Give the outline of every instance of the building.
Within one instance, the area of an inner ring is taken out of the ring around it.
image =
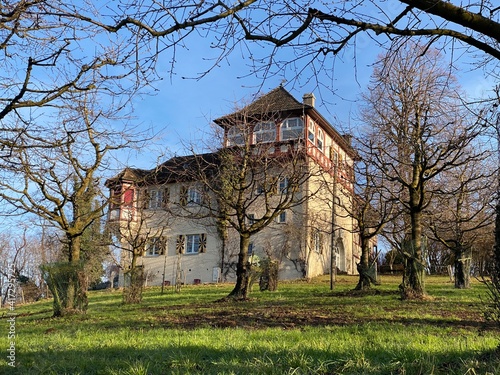
[[[221,170],[235,166],[224,162],[224,152],[236,150],[242,155],[245,148],[255,155],[252,176],[248,189],[243,195],[248,203],[242,214],[229,213],[236,224],[248,228],[268,217],[265,227],[251,235],[248,242],[248,252],[252,262],[269,257],[279,262],[279,274],[281,279],[307,278],[330,273],[332,254],[338,271],[354,275],[361,251],[353,217],[348,213],[353,202],[354,164],[357,157],[349,142],[349,138],[338,133],[315,108],[314,94],[305,94],[301,103],[280,86],[238,111],[215,120],[223,135],[221,147],[212,153],[175,157],[150,170],[127,168],[106,183],[111,195],[109,223],[114,225],[122,248],[122,268],[127,271],[132,261],[143,267],[149,286],[163,283],[203,283],[234,279],[236,262],[240,247],[239,231],[225,221],[223,232],[219,215],[222,205],[213,195],[223,178]],[[294,197],[279,211],[274,210],[280,202],[286,202],[286,193]],[[301,178],[291,178],[297,171],[303,173]],[[132,257],[132,248],[136,248],[137,257]],[[287,164],[277,164],[278,160]]]

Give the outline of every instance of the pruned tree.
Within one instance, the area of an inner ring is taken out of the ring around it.
[[[224,219],[229,227],[236,231],[239,236],[239,248],[236,272],[236,284],[228,297],[240,300],[247,299],[249,291],[249,278],[251,267],[248,255],[248,250],[251,237],[274,224],[280,215],[285,214],[291,215],[294,208],[303,203],[309,195],[304,192],[301,187],[310,178],[311,174],[305,167],[304,154],[300,151],[295,151],[292,146],[286,153],[279,155],[268,155],[269,145],[261,146],[252,146],[248,144],[242,147],[238,146],[219,150],[217,164],[209,167],[215,172],[209,176],[205,176],[205,168],[193,172],[201,173],[203,183],[212,199],[207,199],[202,207],[206,209],[203,214],[216,219]]]
[[[95,221],[102,218],[107,199],[96,199],[100,191],[98,187],[100,174],[107,165],[109,152],[130,145],[126,131],[114,131],[105,128],[106,120],[115,114],[113,108],[109,113],[96,106],[95,98],[89,94],[69,98],[65,106],[61,107],[57,118],[50,122],[50,118],[35,119],[28,125],[29,131],[19,133],[10,149],[10,158],[2,160],[1,198],[8,204],[3,207],[3,214],[14,215],[33,215],[44,220],[59,230],[62,235],[60,239],[65,245],[65,255],[64,266],[46,268],[47,275],[50,279],[54,296],[54,315],[59,316],[71,311],[80,311],[86,308],[86,289],[82,260],[82,237]],[[43,125],[37,126],[43,120]],[[61,270],[61,275],[55,276]]]
[[[490,167],[486,159],[490,153],[483,153],[484,160],[475,160],[473,164],[465,164],[440,175],[436,181],[435,196],[434,202],[429,206],[430,230],[434,238],[436,239],[452,253],[454,271],[455,287],[460,289],[469,288],[472,260],[472,250],[478,237],[483,235],[481,228],[491,227],[494,212],[491,206],[492,187],[489,183],[496,170]]]
[[[461,165],[480,160],[480,156],[470,152],[470,146],[481,130],[477,119],[470,120],[462,109],[459,90],[448,70],[444,69],[437,51],[425,51],[427,47],[411,43],[398,45],[380,61],[374,71],[369,93],[365,96],[366,104],[362,111],[362,119],[370,125],[374,134],[378,134],[373,150],[374,163],[393,187],[393,197],[397,197],[407,216],[410,232],[406,232],[402,249],[406,264],[401,289],[403,298],[422,297],[425,293],[424,275],[426,264],[425,250],[423,241],[424,229],[423,221],[425,210],[432,198],[431,182],[444,173]]]

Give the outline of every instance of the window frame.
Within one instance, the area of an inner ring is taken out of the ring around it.
[[[150,257],[155,257],[163,255],[166,253],[166,239],[162,237],[152,237],[147,240],[145,247],[145,256]]]
[[[277,221],[279,224],[283,224],[286,223],[287,219],[286,211],[282,211],[277,217]]]
[[[199,251],[201,240],[201,234],[189,234],[185,236],[186,239],[186,243],[184,251],[185,254],[198,254],[201,252]],[[193,240],[197,237],[197,241]]]
[[[253,128],[253,138],[255,144],[264,143],[271,143],[276,142],[277,131],[277,127],[275,122],[271,121],[261,121],[256,124]],[[264,127],[263,129],[259,129],[259,127]],[[269,128],[266,127],[269,126]]]
[[[245,145],[245,142],[247,135],[244,130],[239,127],[240,126],[235,125],[228,129],[226,137],[228,146],[241,146]]]
[[[281,123],[280,134],[280,140],[302,139],[304,135],[304,120],[300,117],[292,117],[286,119]],[[293,126],[288,125],[293,121],[291,120],[295,120],[299,125]],[[293,136],[285,136],[285,133],[291,133]]]
[[[322,129],[319,127],[318,126],[316,141],[317,148],[321,151],[324,152],[324,148],[325,136],[323,129]]]
[[[148,191],[149,198],[148,207],[150,209],[157,209],[162,207],[163,197],[163,191],[160,189],[152,189]]]
[[[315,144],[316,136],[316,126],[313,120],[309,120],[308,129],[308,138],[311,143]]]
[[[193,187],[188,187],[187,194],[187,204],[196,205],[200,205],[202,202],[202,193],[197,188]]]
[[[320,244],[321,238],[319,230],[318,231],[317,229],[313,231],[313,241],[314,251],[319,254],[321,253],[321,242]]]
[[[288,191],[289,185],[289,181],[288,177],[282,177],[279,179],[278,186],[278,191],[282,194],[286,194]]]

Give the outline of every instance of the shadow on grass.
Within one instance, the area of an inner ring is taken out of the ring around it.
[[[500,363],[497,354],[465,352],[447,352],[434,355],[424,351],[406,350],[390,353],[372,348],[353,352],[332,348],[325,350],[301,349],[268,351],[258,348],[258,343],[252,347],[258,349],[239,349],[231,347],[215,349],[200,345],[168,345],[146,349],[112,347],[98,348],[86,351],[72,350],[34,352],[18,356],[18,363],[16,368],[5,366],[0,367],[1,373],[38,375],[65,374],[203,374],[319,374],[429,374],[463,374],[472,368],[476,371],[490,371],[500,368]]]

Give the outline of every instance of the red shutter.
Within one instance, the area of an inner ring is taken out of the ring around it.
[[[130,188],[129,188],[124,192],[123,196],[123,200],[124,206],[128,207],[132,207],[133,206],[134,198],[134,190]]]

